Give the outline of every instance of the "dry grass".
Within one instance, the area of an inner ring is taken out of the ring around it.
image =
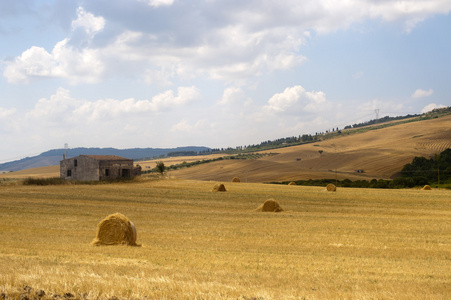
[[[10,172],[2,174],[0,174],[0,180],[3,179],[11,178],[22,179],[31,177],[44,178],[55,177],[59,177],[60,175],[60,169],[59,164],[58,166],[54,166],[42,167],[24,170],[14,172]]]
[[[156,164],[156,162],[160,161],[162,162],[167,166],[181,164],[184,162],[190,163],[206,159],[206,160],[211,159],[222,157],[225,155],[223,154],[210,154],[212,155],[208,155],[186,156],[171,157],[165,158],[159,158],[152,160],[142,161],[138,161],[134,163],[139,165],[143,167],[143,171],[149,170],[154,168]]]
[[[45,291],[48,298],[69,293],[79,298],[106,299],[114,296],[123,299],[262,299],[445,299],[451,294],[451,204],[449,191],[341,189],[335,193],[327,193],[320,187],[282,186],[255,184],[230,185],[227,193],[211,193],[211,182],[175,180],[143,181],[138,183],[85,186],[0,186],[0,293],[19,296],[25,286]],[[138,230],[138,240],[144,247],[109,246],[97,247],[89,245],[96,233],[96,227],[103,217],[118,211],[132,219]],[[285,211],[277,214],[259,214],[253,210],[267,198],[282,200]]]
[[[193,168],[171,171],[170,174],[179,178],[204,180],[227,181],[236,175],[244,181],[253,182],[289,181],[331,178],[358,180],[370,180],[374,178],[390,178],[401,170],[404,165],[411,162],[415,156],[429,157],[451,147],[451,115],[440,118],[404,124],[337,138],[315,143],[278,149],[269,151],[279,153],[279,155],[266,156],[256,160],[225,160],[198,166]],[[363,169],[365,173],[355,173],[359,169]],[[319,154],[318,150],[323,150],[323,154]]]
[[[415,156],[423,156],[428,158],[442,151],[451,146],[451,115],[440,118],[404,124],[347,136],[345,134],[341,137],[315,143],[278,149],[269,151],[280,153],[277,155],[265,156],[259,159],[251,160],[223,160],[170,172],[169,175],[184,179],[208,180],[229,182],[231,178],[238,177],[243,182],[257,182],[288,181],[331,178],[358,180],[370,180],[374,178],[390,178],[401,170],[404,165],[411,162]],[[52,177],[59,176],[59,166],[54,166],[0,174],[0,180],[10,178],[45,177]],[[223,153],[203,156],[177,157],[157,160],[163,162],[167,166],[206,159],[206,160],[223,156]],[[155,167],[156,160],[135,162],[143,167],[144,172]],[[362,168],[364,173],[354,172]],[[318,150],[323,150],[321,156]]]

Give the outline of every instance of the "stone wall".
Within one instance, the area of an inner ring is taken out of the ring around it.
[[[127,159],[120,159],[116,158],[109,160],[105,158],[97,159],[91,156],[82,155],[76,157],[63,160],[60,163],[60,177],[70,180],[91,181],[95,181],[122,178],[127,178],[140,175],[140,171],[133,167],[133,160]]]

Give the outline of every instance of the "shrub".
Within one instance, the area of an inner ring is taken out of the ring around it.
[[[26,185],[37,185],[41,186],[50,185],[61,185],[68,184],[68,181],[65,179],[57,177],[53,177],[51,178],[28,178],[23,181],[23,184]]]
[[[156,164],[156,168],[155,166],[156,171],[162,174],[163,174],[166,168],[163,162],[161,161],[157,161]]]

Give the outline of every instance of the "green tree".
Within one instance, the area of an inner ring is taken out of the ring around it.
[[[161,161],[157,161],[156,164],[156,168],[155,166],[156,171],[162,174],[165,172],[166,168],[163,162]]]

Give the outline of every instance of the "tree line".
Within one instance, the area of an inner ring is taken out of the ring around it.
[[[331,183],[339,187],[370,188],[390,188],[394,189],[399,188],[410,188],[427,185],[451,189],[451,148],[449,148],[429,159],[424,157],[415,157],[411,163],[404,165],[400,173],[400,176],[392,180],[380,179],[350,181],[350,179],[339,180],[335,179],[301,180],[294,181],[297,185],[310,186],[325,186]],[[291,181],[285,181],[283,182],[270,182],[276,184],[287,184]]]

